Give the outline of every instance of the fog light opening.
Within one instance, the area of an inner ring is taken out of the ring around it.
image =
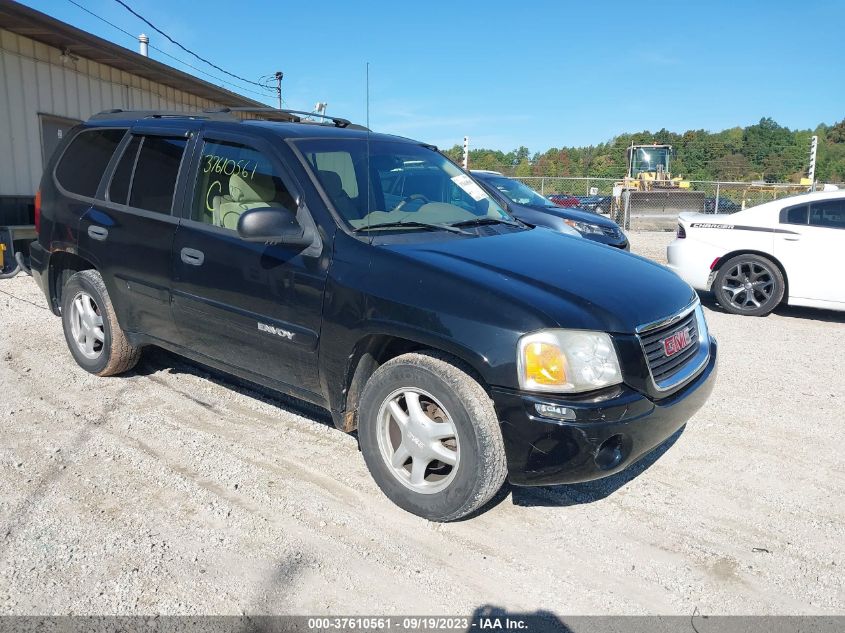
[[[616,434],[604,441],[600,446],[595,455],[595,462],[598,468],[602,470],[608,470],[617,466],[623,461],[626,456],[627,451],[624,446],[624,437],[620,434]]]

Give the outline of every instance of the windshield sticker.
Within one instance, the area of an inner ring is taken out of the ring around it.
[[[485,199],[488,197],[485,193],[471,178],[464,174],[459,175],[451,178],[453,182],[477,202]]]

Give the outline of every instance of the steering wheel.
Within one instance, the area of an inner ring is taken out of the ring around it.
[[[400,211],[405,204],[412,201],[420,201],[423,203],[419,206],[431,202],[427,197],[422,194],[413,194],[403,199],[395,208],[394,211]]]

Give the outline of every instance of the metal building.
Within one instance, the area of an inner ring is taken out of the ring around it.
[[[0,224],[31,224],[34,195],[41,177],[43,165],[68,129],[97,112],[112,108],[131,109],[160,109],[193,111],[223,106],[236,107],[265,105],[202,80],[140,54],[76,28],[11,0],[0,0]]]

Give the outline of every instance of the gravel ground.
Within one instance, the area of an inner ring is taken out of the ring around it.
[[[402,512],[385,499],[368,475],[354,439],[333,429],[326,415],[234,385],[162,351],[148,350],[137,370],[123,377],[100,379],[79,370],[67,352],[58,319],[51,315],[31,278],[0,281],[0,412],[0,614],[173,614],[310,613],[468,614],[484,604],[522,613],[543,609],[562,614],[691,614],[821,614],[844,614],[845,475],[841,451],[845,436],[844,314],[785,308],[762,320],[730,316],[707,302],[707,317],[721,347],[720,374],[711,400],[659,454],[617,476],[590,484],[516,490],[478,518],[449,525],[434,524]],[[671,233],[632,234],[633,250],[662,262]]]

